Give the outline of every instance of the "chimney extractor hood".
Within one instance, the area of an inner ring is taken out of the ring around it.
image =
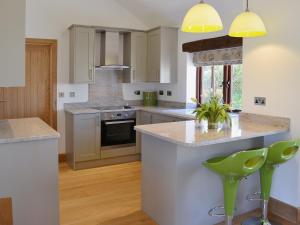
[[[120,70],[129,68],[129,66],[123,64],[123,35],[118,32],[115,32],[108,31],[104,32],[101,32],[101,36],[100,55],[100,66],[96,67],[96,69],[101,69],[106,70],[104,69],[115,70]]]

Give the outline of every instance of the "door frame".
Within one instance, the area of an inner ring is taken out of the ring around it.
[[[50,113],[49,111],[50,119],[50,124],[52,128],[57,129],[57,40],[53,39],[42,39],[30,38],[26,38],[26,46],[30,45],[37,46],[41,45],[50,47],[50,99]]]

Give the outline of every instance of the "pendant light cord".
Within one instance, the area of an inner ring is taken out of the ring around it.
[[[246,12],[247,12],[251,11],[249,9],[249,0],[246,0]]]

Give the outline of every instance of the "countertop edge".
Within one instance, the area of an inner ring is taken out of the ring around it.
[[[246,140],[248,139],[262,137],[279,134],[283,134],[289,132],[289,130],[281,130],[269,132],[267,132],[259,134],[249,135],[246,137],[235,137],[223,139],[209,141],[205,141],[201,143],[189,143],[185,142],[177,141],[175,139],[159,135],[160,134],[156,134],[137,127],[135,127],[135,130],[143,134],[144,134],[172,143],[183,147],[194,148],[211,145],[218,144],[226,143],[234,141]]]

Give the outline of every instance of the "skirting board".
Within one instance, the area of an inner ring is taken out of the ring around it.
[[[13,221],[12,206],[12,199],[10,198],[1,198],[0,201],[0,224],[3,225],[13,225]]]
[[[59,153],[58,159],[59,163],[63,163],[66,162],[66,154],[64,153],[60,154]]]
[[[300,208],[295,208],[297,207],[292,206],[273,198],[271,198],[270,201],[269,206],[269,210],[271,214],[276,215],[276,217],[280,217],[282,219],[286,220],[291,223],[297,225],[299,225],[300,223]]]

